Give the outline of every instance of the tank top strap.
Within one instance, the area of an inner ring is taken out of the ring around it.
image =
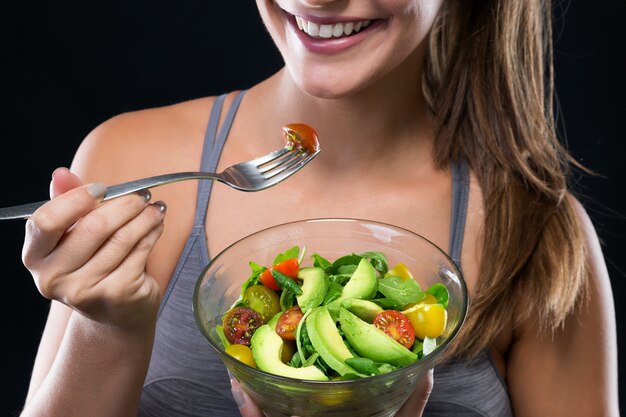
[[[468,164],[464,161],[453,161],[451,164],[452,186],[452,207],[450,233],[449,251],[449,255],[459,268],[461,267],[461,253],[463,241],[466,218],[470,184],[470,176]]]
[[[236,113],[242,100],[246,90],[238,92],[229,108],[221,127],[218,132],[219,121],[224,102],[227,94],[222,94],[216,98],[211,111],[208,124],[205,135],[201,160],[200,171],[215,172],[226,140],[230,131]],[[209,198],[214,181],[199,181],[197,197],[196,210],[194,220],[194,228],[204,227]]]

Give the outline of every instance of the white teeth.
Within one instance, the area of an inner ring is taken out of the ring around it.
[[[305,30],[304,31],[313,37],[317,37],[319,34],[319,26],[316,24],[312,22],[306,22],[302,22],[307,25]]]
[[[320,28],[319,33],[319,37],[324,38],[329,38],[333,36],[333,25],[321,25]]]
[[[344,34],[346,35],[350,35],[352,32],[354,28],[354,24],[351,22],[349,22],[344,25]]]
[[[307,34],[312,37],[328,39],[331,38],[337,38],[354,34],[367,27],[371,24],[371,20],[358,21],[352,22],[344,22],[340,23],[319,25],[313,22],[307,21],[300,17],[296,16],[295,18],[298,28]]]
[[[335,37],[340,37],[344,32],[344,28],[342,24],[338,23],[334,25],[333,30],[332,36]]]

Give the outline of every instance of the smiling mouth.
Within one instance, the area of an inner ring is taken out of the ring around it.
[[[351,21],[347,22],[339,22],[331,24],[320,24],[306,20],[298,16],[294,16],[298,28],[312,38],[321,39],[341,38],[351,36],[361,31],[372,24],[372,20]]]

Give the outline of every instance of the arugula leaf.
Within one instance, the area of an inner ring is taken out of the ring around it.
[[[414,280],[411,279],[404,281],[399,277],[395,276],[379,279],[379,287],[378,291],[384,295],[389,299],[403,306],[410,304],[419,302],[426,297],[425,293],[421,291],[419,284]]]
[[[448,290],[444,285],[440,283],[436,283],[429,287],[426,292],[434,296],[437,300],[439,304],[442,304],[443,308],[447,308],[449,300],[449,294]]]
[[[394,310],[402,310],[405,304],[401,304],[389,298],[378,298],[371,300],[371,301],[377,304],[385,310],[393,309]]]
[[[298,258],[298,257],[300,250],[298,246],[295,246],[282,253],[277,255],[272,264],[273,265],[275,265],[286,260],[294,258]]]

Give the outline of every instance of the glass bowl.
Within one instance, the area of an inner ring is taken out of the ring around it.
[[[269,417],[297,416],[306,417],[323,416],[327,417],[338,416],[346,417],[393,416],[404,403],[426,372],[434,366],[449,343],[458,332],[465,318],[468,304],[467,290],[462,274],[446,253],[428,240],[405,229],[373,221],[354,219],[312,219],[283,224],[260,231],[244,238],[231,245],[213,259],[198,279],[193,296],[193,309],[197,326],[229,370],[240,382],[243,387]],[[248,366],[225,353],[215,330],[216,324],[221,324],[222,316],[239,297],[242,283],[250,276],[249,260],[262,265],[270,265],[276,256],[295,245],[306,249],[303,265],[307,267],[312,253],[318,253],[330,261],[352,252],[381,251],[387,256],[389,267],[401,262],[407,266],[423,289],[435,283],[443,283],[449,291],[448,319],[444,334],[438,338],[438,347],[432,352],[416,362],[389,373],[356,380],[336,381],[308,381],[273,375]]]

